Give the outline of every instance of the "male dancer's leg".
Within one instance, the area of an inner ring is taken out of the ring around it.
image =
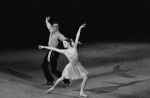
[[[52,51],[51,56],[51,60],[50,58],[51,62],[51,70],[53,74],[55,74],[59,79],[62,75],[61,76],[62,72],[61,72],[55,69],[57,69],[57,62],[59,55],[59,53],[54,51]],[[71,82],[67,79],[65,79],[63,80],[65,84],[69,85],[70,83]]]
[[[42,65],[42,70],[43,68],[44,75],[47,81],[48,82],[44,84],[49,84],[50,81],[52,85],[54,80],[54,79],[50,73],[48,66],[50,62],[49,63],[47,58],[48,58],[49,51],[48,51],[44,58]]]
[[[53,51],[52,50],[50,59],[51,65],[51,72],[58,77],[61,77],[61,72],[57,70],[57,61],[59,57],[59,53],[57,52]]]

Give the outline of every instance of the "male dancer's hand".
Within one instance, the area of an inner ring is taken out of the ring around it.
[[[46,17],[46,21],[47,23],[50,19],[50,16],[48,17]]]
[[[46,24],[48,29],[52,28],[51,27],[51,24],[49,23],[50,17],[46,17]]]

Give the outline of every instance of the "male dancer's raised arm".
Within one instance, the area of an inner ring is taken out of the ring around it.
[[[50,32],[51,34],[52,30],[52,25],[48,22],[50,19],[50,17],[46,17],[46,25],[48,29]]]

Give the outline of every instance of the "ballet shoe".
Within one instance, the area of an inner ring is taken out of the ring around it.
[[[71,87],[72,85],[72,83],[71,83],[67,86]]]
[[[72,81],[70,79],[70,82],[68,86],[71,87],[72,85]]]
[[[51,93],[54,88],[50,88],[47,92],[49,95]]]
[[[87,98],[88,96],[86,94],[82,93],[80,93],[80,96],[85,97]]]

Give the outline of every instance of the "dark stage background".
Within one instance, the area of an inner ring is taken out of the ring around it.
[[[50,22],[57,21],[60,25],[60,32],[64,34],[67,37],[75,38],[75,36],[79,26],[84,23],[87,23],[86,28],[82,29],[80,40],[82,43],[93,42],[150,42],[149,32],[150,34],[149,12],[150,12],[149,8],[149,4],[148,0],[0,0],[0,25],[1,23],[0,32],[0,44],[1,49],[14,48],[24,48],[37,47],[38,44],[47,45],[48,41],[49,33],[48,29],[46,28],[45,19],[47,16],[51,16]]]

